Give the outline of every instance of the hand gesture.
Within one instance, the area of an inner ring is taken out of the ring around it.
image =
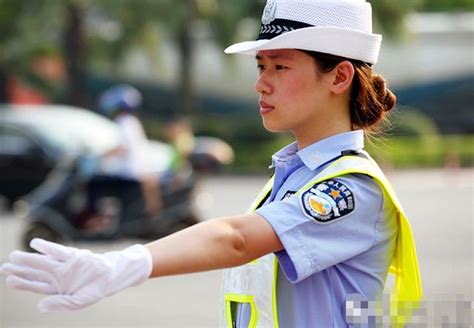
[[[15,251],[10,254],[10,263],[3,264],[0,269],[1,273],[6,276],[6,283],[7,287],[49,295],[38,304],[39,311],[43,312],[73,310],[78,310],[98,302],[104,298],[130,286],[137,285],[149,278],[152,268],[152,259],[148,250],[143,245],[135,245],[120,251],[116,251],[99,254],[86,250],[68,247],[40,239],[32,239],[30,246],[39,252],[39,254]]]

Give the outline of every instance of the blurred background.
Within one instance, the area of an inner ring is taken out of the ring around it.
[[[151,138],[161,138],[162,119],[177,114],[191,116],[196,133],[218,136],[231,143],[237,154],[235,162],[228,169],[234,171],[255,171],[267,166],[269,154],[288,141],[288,136],[265,133],[256,110],[256,94],[254,87],[256,72],[254,61],[244,56],[225,56],[222,49],[235,41],[254,38],[259,25],[260,14],[264,4],[263,0],[220,1],[216,0],[145,1],[115,0],[88,1],[42,0],[33,2],[24,0],[1,0],[0,5],[0,101],[14,103],[40,102],[69,104],[93,110],[97,107],[97,96],[110,85],[130,82],[142,92],[144,101],[140,114]],[[373,154],[384,159],[387,164],[397,168],[416,167],[439,167],[456,161],[462,166],[472,166],[473,160],[472,135],[474,131],[474,116],[471,109],[474,67],[473,58],[473,0],[421,0],[399,1],[382,0],[373,2],[375,15],[374,30],[385,35],[380,60],[374,69],[386,77],[398,96],[399,106],[385,144]]]
[[[3,211],[0,217],[0,261],[4,261],[11,250],[24,247],[31,236],[40,235],[98,250],[120,247],[137,238],[156,238],[201,220],[244,211],[265,180],[271,154],[291,141],[290,135],[268,133],[262,128],[254,85],[257,74],[253,58],[245,56],[225,56],[222,49],[234,42],[255,38],[265,0],[0,0],[0,189]],[[374,70],[385,77],[398,98],[398,104],[384,135],[370,142],[368,149],[385,169],[406,208],[415,232],[427,295],[443,294],[472,300],[474,277],[473,251],[474,173],[474,0],[373,0],[375,32],[384,34],[381,56]],[[0,327],[148,327],[157,322],[162,327],[215,327],[218,314],[219,271],[187,278],[167,278],[166,282],[149,282],[159,286],[132,292],[82,314],[46,317],[35,312],[34,305],[39,297],[5,290],[2,280],[0,299]],[[99,213],[107,218],[120,216],[120,227],[84,233],[76,224],[84,224],[90,196],[91,172],[98,167],[96,159],[118,142],[116,127],[107,126],[99,107],[99,98],[108,88],[121,84],[131,85],[141,93],[142,101],[136,113],[157,156],[146,160],[159,166],[163,207],[157,224],[141,220],[128,222],[129,216],[144,218],[149,214],[140,212],[147,199],[129,199],[130,194],[142,190],[135,184],[101,177],[97,183],[102,194]],[[182,152],[179,143],[170,137],[170,125],[183,117],[195,140]],[[158,305],[154,303],[165,288],[171,301]],[[210,298],[188,297],[190,289]],[[25,113],[31,122],[12,113]],[[86,114],[70,113],[71,106]],[[182,316],[184,305],[189,309],[189,316]],[[181,164],[176,164],[176,156],[181,156]]]

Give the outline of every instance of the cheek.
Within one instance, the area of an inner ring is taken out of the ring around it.
[[[287,93],[291,95],[294,95],[301,94],[305,93],[309,86],[307,80],[296,77],[293,77],[287,80]]]
[[[314,105],[314,103],[318,101],[319,95],[322,91],[316,80],[316,77],[311,76],[307,76],[304,78],[298,77],[288,79],[286,88],[284,90],[284,96],[288,102],[289,108],[293,108],[296,110],[300,110],[306,107],[312,108]]]

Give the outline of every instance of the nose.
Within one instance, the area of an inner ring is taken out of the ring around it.
[[[271,93],[272,89],[272,88],[269,82],[266,72],[262,72],[259,76],[256,82],[255,86],[257,93],[261,94],[266,93],[266,94]]]

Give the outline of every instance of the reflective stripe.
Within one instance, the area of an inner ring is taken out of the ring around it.
[[[274,327],[277,328],[279,327],[278,313],[277,306],[277,287],[278,267],[278,262],[276,256],[274,256],[274,275],[273,280],[272,301],[272,309],[273,313]]]
[[[232,301],[239,304],[248,303],[251,309],[251,314],[249,322],[249,328],[253,328],[257,327],[258,318],[258,314],[253,295],[228,294],[225,295],[226,311],[226,317],[228,325],[228,328],[234,328],[234,322],[236,325],[236,318],[233,318],[232,313]]]
[[[254,211],[262,205],[261,203],[268,197],[270,192],[272,191],[274,180],[274,176],[272,176],[267,182],[255,199],[252,203],[247,212],[252,212]]]
[[[395,283],[396,291],[392,294],[394,301],[391,308],[391,318],[393,327],[405,324],[422,296],[422,288],[415,246],[411,228],[401,205],[392,186],[374,160],[367,154],[367,158],[352,156],[345,156],[336,160],[327,167],[295,194],[299,195],[315,184],[325,180],[348,174],[364,174],[372,177],[382,190],[384,198],[390,200],[397,210],[398,233],[395,253],[391,263],[389,272],[395,275]],[[278,316],[276,286],[277,281],[278,263],[274,254],[269,254],[255,262],[236,268],[225,270],[223,278],[223,289],[224,299],[230,289],[234,294],[255,296],[255,312],[257,319],[256,326],[248,327],[273,327],[278,328]],[[273,182],[273,176],[267,183],[252,204],[250,210],[255,211],[272,190]],[[221,327],[231,327],[226,322],[221,319]],[[268,285],[268,280],[272,280],[271,286]],[[271,271],[269,263],[273,264]]]

